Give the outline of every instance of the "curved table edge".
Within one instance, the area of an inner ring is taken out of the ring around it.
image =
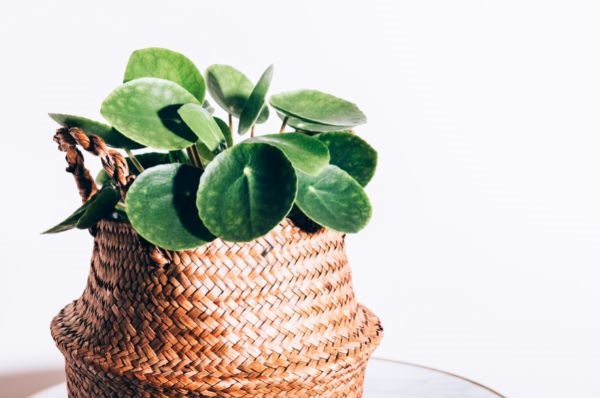
[[[381,361],[401,364],[428,370],[448,375],[449,376],[460,379],[484,389],[498,396],[498,398],[507,398],[506,396],[491,388],[487,386],[466,377],[447,371],[442,370],[428,366],[405,361],[398,360],[384,357],[375,356],[370,359],[375,359]]]

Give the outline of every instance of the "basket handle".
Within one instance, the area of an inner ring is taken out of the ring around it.
[[[66,152],[66,159],[68,166],[65,171],[73,174],[78,189],[83,202],[85,202],[97,192],[98,188],[94,179],[84,164],[84,158],[82,152],[76,147],[78,146],[95,155],[99,156],[103,167],[107,174],[116,182],[120,189],[122,199],[124,200],[128,188],[134,180],[135,176],[129,174],[129,170],[125,158],[116,150],[108,148],[103,139],[95,135],[88,135],[81,129],[77,127],[71,128],[59,128],[54,135],[54,140],[58,145],[59,150]]]

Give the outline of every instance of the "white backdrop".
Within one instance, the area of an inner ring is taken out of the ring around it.
[[[51,137],[55,126],[45,113],[60,112],[97,116],[102,99],[119,84],[129,52],[140,47],[161,46],[181,51],[204,68],[214,62],[236,65],[254,79],[272,62],[276,69],[271,93],[298,88],[318,88],[359,103],[371,122],[357,131],[380,151],[379,172],[368,189],[374,205],[374,219],[365,230],[349,239],[349,251],[358,297],[383,319],[386,335],[377,355],[440,367],[475,379],[513,397],[600,397],[600,319],[598,315],[600,266],[600,3],[593,1],[301,1],[105,1],[100,2],[64,1],[1,2],[0,9],[2,150],[0,304],[0,372],[36,367],[61,366],[62,359],[51,340],[48,328],[52,315],[83,291],[91,249],[91,237],[83,230],[54,236],[38,235],[78,205],[77,192]]]

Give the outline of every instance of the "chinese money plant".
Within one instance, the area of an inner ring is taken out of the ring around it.
[[[129,220],[134,229],[146,240],[164,249],[177,250],[195,248],[217,238],[235,242],[250,241],[265,234],[287,217],[306,230],[318,230],[321,226],[342,232],[356,232],[365,226],[372,214],[369,200],[363,189],[374,175],[378,155],[373,148],[355,134],[354,128],[366,122],[364,114],[353,103],[316,90],[298,90],[267,96],[274,69],[269,66],[255,84],[235,68],[225,65],[211,65],[204,74],[184,55],[162,48],[147,48],[134,52],[129,59],[122,84],[111,92],[102,103],[100,112],[109,124],[67,114],[49,114],[64,128],[79,128],[87,133],[101,137],[109,146],[126,151],[130,173],[136,175],[123,201],[115,182],[102,170],[96,179],[103,187],[63,222],[46,232],[50,233],[75,228],[89,228],[102,218]],[[256,125],[265,122],[274,111],[282,120],[281,130],[270,134],[256,134]],[[214,103],[224,110],[227,122],[214,115],[215,110],[205,98],[208,91]],[[235,131],[240,138],[234,140]]]

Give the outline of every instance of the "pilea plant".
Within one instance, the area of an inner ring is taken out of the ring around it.
[[[249,241],[266,234],[287,216],[304,229],[315,230],[323,226],[342,232],[356,232],[365,226],[372,214],[369,200],[363,189],[374,175],[377,159],[376,151],[354,133],[353,128],[366,122],[366,117],[353,103],[316,90],[297,90],[274,95],[266,100],[274,69],[269,66],[255,85],[241,72],[228,65],[211,65],[203,76],[192,62],[182,54],[161,48],[147,48],[134,52],[129,59],[122,84],[109,94],[101,106],[101,113],[110,125],[83,117],[65,114],[50,114],[51,118],[66,128],[78,127],[90,134],[98,135],[110,146],[126,151],[130,172],[137,175],[123,201],[115,184],[103,170],[96,178],[103,188],[64,221],[46,232],[59,232],[74,228],[87,229],[103,217],[128,219],[135,230],[149,242],[165,249],[180,250],[197,247],[218,237],[233,242]],[[283,121],[279,133],[259,135],[255,133],[255,125],[266,121],[271,113],[268,104]],[[215,116],[214,109],[205,98],[207,90],[217,105],[226,112],[227,122]],[[238,119],[237,132],[242,138],[233,142],[234,118]]]

